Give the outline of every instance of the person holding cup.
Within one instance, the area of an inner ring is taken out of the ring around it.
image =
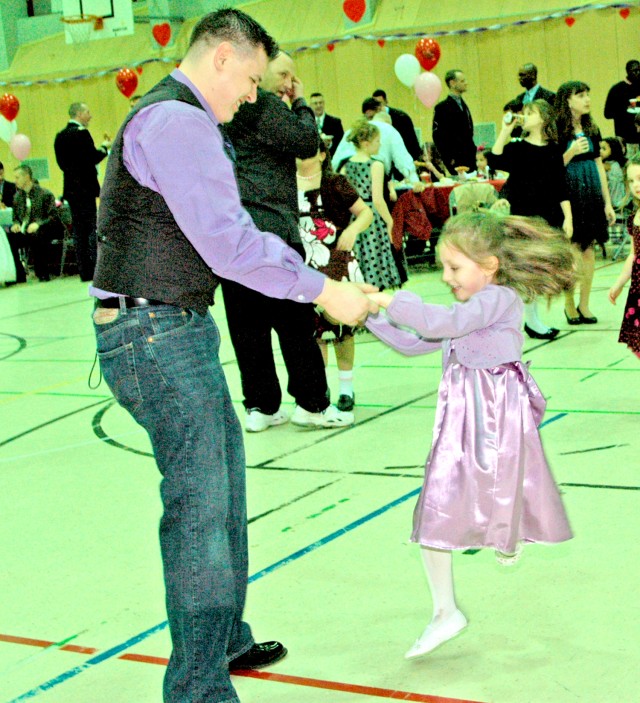
[[[590,311],[589,302],[595,266],[594,244],[604,244],[608,238],[607,225],[615,223],[615,213],[612,206],[606,175],[599,150],[601,139],[600,131],[591,118],[591,102],[588,85],[580,81],[567,81],[559,87],[555,103],[559,141],[564,153],[564,162],[567,168],[566,179],[573,218],[573,229],[572,242],[581,251],[582,269],[580,279],[579,301],[576,306],[574,291],[567,292],[565,299],[565,315],[569,325],[594,324],[599,320]]]

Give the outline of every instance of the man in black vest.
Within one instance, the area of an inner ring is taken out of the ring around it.
[[[65,128],[56,135],[54,146],[57,164],[64,174],[63,198],[69,203],[73,222],[73,234],[79,273],[82,281],[92,281],[96,260],[96,199],[99,195],[100,189],[97,174],[97,165],[107,156],[111,141],[106,133],[100,148],[96,148],[90,133],[87,128],[92,116],[86,103],[76,102],[69,107],[69,121]]]
[[[294,424],[337,429],[354,423],[353,413],[341,411],[329,403],[326,373],[321,351],[314,337],[315,327],[314,307],[268,296],[232,281],[221,281],[230,335],[240,370],[246,411],[245,429],[256,433],[290,420],[281,406],[282,393],[276,370],[272,345],[272,329],[277,333],[288,376],[288,390],[297,403],[291,419]],[[236,151],[236,171],[242,202],[260,229],[278,234],[285,242],[303,257],[305,252],[300,237],[295,158],[306,159],[317,154],[319,139],[313,112],[305,102],[302,83],[295,77],[293,60],[282,51],[269,65],[255,103],[242,105],[234,119],[224,128]],[[290,109],[282,99],[292,102]]]
[[[458,69],[452,69],[445,74],[445,82],[449,90],[449,96],[435,106],[433,121],[433,139],[446,167],[451,174],[456,175],[456,168],[465,168],[470,171],[475,169],[476,148],[473,139],[473,120],[469,109],[462,97],[463,93],[467,91],[468,85],[464,73]]]
[[[363,294],[372,288],[331,281],[305,266],[302,259],[276,235],[260,232],[241,204],[231,158],[233,149],[225,143],[219,125],[230,120],[243,102],[255,102],[257,87],[278,46],[260,25],[239,10],[227,9],[206,15],[194,28],[186,55],[178,68],[154,87],[126,117],[112,147],[102,192],[98,228],[98,258],[92,293],[96,298],[94,320],[101,371],[116,399],[148,433],[162,478],[161,489],[164,510],[159,529],[166,589],[166,602],[173,647],[164,682],[164,703],[239,703],[228,670],[266,667],[287,653],[279,642],[255,643],[248,624],[242,621],[248,575],[244,448],[240,424],[234,410],[218,355],[220,337],[209,311],[219,276],[231,279],[271,295],[303,303],[315,302],[344,323],[352,324],[378,308]]]

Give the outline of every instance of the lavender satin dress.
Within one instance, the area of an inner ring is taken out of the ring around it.
[[[515,552],[518,541],[555,543],[570,539],[572,534],[560,496],[546,460],[538,430],[545,408],[545,400],[515,348],[514,323],[518,340],[522,306],[511,289],[478,293],[470,301],[449,307],[423,304],[415,294],[397,293],[385,319],[381,315],[367,322],[367,327],[388,344],[407,354],[429,353],[441,347],[446,331],[444,369],[440,384],[431,451],[427,460],[423,487],[415,509],[411,540],[430,547],[448,549],[491,547],[509,553]],[[393,323],[411,327],[415,332],[396,327]],[[500,363],[488,365],[494,357]]]

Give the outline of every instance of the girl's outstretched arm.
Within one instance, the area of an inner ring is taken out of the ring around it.
[[[394,325],[382,314],[368,316],[365,324],[366,328],[386,344],[401,353],[407,356],[419,355],[434,352],[442,348],[442,344],[441,340],[428,340],[421,337],[416,333],[412,331],[400,328]]]

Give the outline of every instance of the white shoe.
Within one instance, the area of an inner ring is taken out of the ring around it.
[[[519,541],[516,545],[516,551],[513,553],[507,553],[495,550],[496,559],[498,563],[504,566],[511,566],[518,562],[522,554],[523,549],[522,545]]]
[[[248,432],[260,432],[270,427],[285,423],[290,419],[285,411],[280,408],[275,414],[264,414],[254,407],[246,411],[247,414],[245,424],[245,430]]]
[[[353,424],[355,419],[353,412],[339,411],[334,405],[330,405],[323,411],[314,413],[306,410],[297,404],[291,418],[292,424],[305,427],[328,428],[337,428],[349,426]]]
[[[432,651],[445,642],[451,639],[461,632],[467,625],[467,620],[461,611],[456,610],[453,614],[443,621],[437,624],[433,623],[428,626],[421,636],[407,652],[404,659],[412,659],[426,654]]]

